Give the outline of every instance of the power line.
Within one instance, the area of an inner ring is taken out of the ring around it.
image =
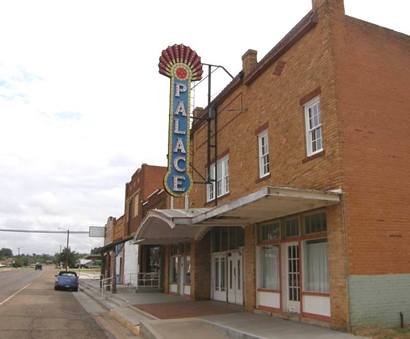
[[[20,229],[6,229],[0,228],[0,232],[11,232],[30,233],[47,233],[62,234],[66,234],[67,232],[67,230],[40,230]],[[72,234],[89,234],[89,231],[70,231],[72,230],[68,231]]]

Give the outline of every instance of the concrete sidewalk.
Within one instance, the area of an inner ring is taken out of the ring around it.
[[[129,328],[138,329],[141,336],[145,338],[168,339],[195,338],[195,339],[210,338],[216,339],[223,338],[247,338],[252,339],[259,338],[302,339],[332,338],[336,339],[361,338],[350,334],[336,331],[326,328],[278,318],[262,314],[256,314],[244,311],[229,312],[230,304],[220,303],[219,307],[226,307],[227,311],[223,314],[201,315],[200,309],[204,307],[208,310],[217,302],[209,301],[196,302],[180,296],[169,295],[161,293],[136,293],[134,289],[118,289],[117,294],[106,293],[105,297],[101,297],[98,282],[81,281],[80,288],[98,302],[108,308],[115,318],[125,326]],[[163,304],[166,309],[167,319],[161,319],[143,310],[159,309],[150,305]],[[171,318],[180,318],[177,313],[184,310],[192,310],[192,317],[177,319]],[[138,305],[145,305],[151,307],[143,307]],[[185,308],[182,303],[187,303]],[[170,312],[174,308],[174,313]]]

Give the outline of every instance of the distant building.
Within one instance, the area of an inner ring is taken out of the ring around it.
[[[104,257],[104,266],[103,271],[105,277],[116,277],[116,283],[121,284],[137,286],[137,274],[139,271],[138,266],[140,261],[139,256],[140,250],[145,254],[144,249],[135,244],[133,240],[135,233],[139,226],[143,217],[144,206],[144,202],[157,194],[163,187],[163,178],[166,171],[165,167],[143,164],[133,175],[130,182],[126,183],[124,210],[124,215],[117,219],[114,217],[109,217],[105,227],[105,233],[104,246],[102,250]],[[144,264],[144,268],[148,267]],[[145,258],[143,254],[142,258]]]

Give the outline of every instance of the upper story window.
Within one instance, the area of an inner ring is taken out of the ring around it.
[[[319,95],[308,102],[304,106],[305,120],[306,134],[307,152],[307,156],[310,156],[320,152],[323,150],[322,124],[321,123],[320,100]]]
[[[266,130],[264,131],[258,135],[258,148],[259,170],[259,177],[262,178],[266,176],[270,173],[269,160],[269,148],[268,135],[268,131]]]
[[[136,196],[132,198],[132,211],[133,213],[132,212],[133,217],[134,217],[138,216],[139,212],[139,195],[137,194]]]
[[[216,168],[217,172],[216,185],[215,182],[215,163],[211,164],[210,169],[210,178],[212,182],[207,185],[207,202],[211,201],[215,199],[215,193],[219,197],[229,193],[229,156],[225,156],[217,161]]]

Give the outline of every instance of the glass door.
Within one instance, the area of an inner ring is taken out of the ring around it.
[[[242,260],[242,256],[240,252],[233,252],[228,258],[228,302],[238,304],[243,304],[243,277]]]
[[[300,278],[300,251],[298,243],[289,243],[285,245],[285,263],[284,267],[285,271],[284,273],[285,278],[286,298],[287,311],[290,312],[300,313],[300,297],[301,293]]]
[[[212,272],[213,294],[213,299],[221,301],[227,301],[226,278],[226,254],[214,254],[212,261]]]

